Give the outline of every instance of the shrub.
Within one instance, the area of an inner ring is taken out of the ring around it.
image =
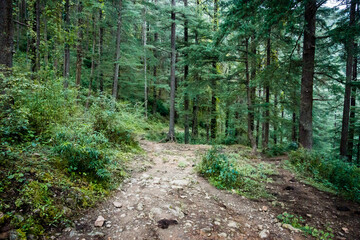
[[[101,148],[109,141],[101,133],[93,132],[87,128],[83,127],[74,131],[67,128],[63,128],[56,134],[54,150],[64,161],[69,172],[76,173],[84,175],[88,175],[93,178],[101,180],[109,179],[110,174],[106,168],[106,166],[109,162],[109,158]]]
[[[316,153],[304,149],[300,149],[290,153],[289,157],[291,164],[295,166],[295,168],[303,174],[312,178],[319,182],[329,185],[338,191],[355,200],[360,201],[360,169],[354,164],[346,162],[341,159],[334,159],[330,157],[326,157]]]

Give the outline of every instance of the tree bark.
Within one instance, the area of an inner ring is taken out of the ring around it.
[[[95,57],[96,39],[96,29],[95,16],[94,14],[92,19],[93,21],[93,38],[92,47],[91,64],[91,69],[89,83],[88,88],[88,92],[86,104],[86,109],[88,109],[89,105],[89,99],[91,95],[92,84],[94,79],[94,73],[96,66]]]
[[[171,14],[171,63],[170,84],[170,115],[169,130],[167,140],[170,141],[175,141],[175,88],[175,70],[176,52],[176,48],[175,41],[176,37],[175,12],[175,0],[171,0],[172,9]]]
[[[356,121],[355,117],[356,99],[356,87],[352,87],[350,103],[351,107],[350,108],[350,125],[349,132],[348,151],[348,157],[349,161],[352,161],[353,154],[355,129],[356,127],[355,125]],[[355,55],[354,59],[353,68],[353,82],[357,81],[357,56]],[[354,52],[356,53],[357,51],[357,44],[354,44]]]
[[[184,143],[187,144],[189,143],[189,117],[188,113],[189,109],[189,97],[187,91],[187,84],[189,71],[189,67],[187,63],[186,64],[184,67],[184,83],[185,87],[184,100]],[[184,25],[184,37],[185,47],[188,47],[188,21],[186,16],[184,16],[185,20]],[[188,0],[184,0],[184,7],[187,8],[188,4]],[[184,57],[185,57],[185,61],[188,61],[188,54],[186,53]]]
[[[146,9],[144,6],[143,13],[143,25],[142,30],[143,46],[144,56],[143,54],[144,80],[144,101],[145,111],[144,109],[145,115],[145,119],[147,119],[148,111],[148,97],[147,70],[147,58],[146,54],[147,36],[147,30],[146,13]]]
[[[103,16],[102,9],[99,9],[99,20],[100,24],[99,33],[99,38],[98,57],[98,73],[99,85],[99,89],[101,93],[104,91],[104,83],[102,67],[102,63],[103,47],[103,42],[104,28],[102,24],[103,24]]]
[[[120,64],[119,61],[121,56],[120,55],[121,34],[122,22],[122,0],[119,0],[118,7],[118,16],[117,27],[116,46],[115,63],[114,72],[113,87],[112,91],[112,95],[114,99],[117,99],[118,98],[118,94],[119,68]]]
[[[65,30],[66,34],[65,38],[64,57],[64,69],[63,73],[64,81],[64,87],[67,88],[69,83],[68,84],[69,79],[70,65],[70,46],[68,42],[69,40],[70,28],[70,24],[69,11],[70,5],[69,0],[66,0],[65,3],[65,14],[64,18],[65,24]]]
[[[13,43],[13,33],[12,10],[12,0],[4,0],[0,1],[0,47],[0,71],[1,71],[5,72],[7,68],[12,68]]]
[[[347,38],[345,45],[346,52],[347,56],[346,67],[346,80],[344,98],[343,112],[342,123],[341,139],[340,146],[340,156],[348,158],[348,145],[349,135],[350,103],[351,89],[351,85],[353,66],[354,41],[352,33]],[[350,7],[350,19],[349,26],[350,28],[354,25],[355,21],[355,17],[356,1],[352,0]]]
[[[270,121],[270,89],[269,85],[270,85],[269,79],[267,79],[265,90],[265,95],[266,107],[265,116],[264,131],[263,148],[264,149],[268,148],[269,139]],[[267,47],[266,52],[267,50],[266,63],[268,69],[271,63],[271,45],[270,34],[269,32],[269,37],[267,41]]]
[[[217,121],[216,102],[216,92],[217,86],[216,79],[212,76],[211,83],[212,94],[211,99],[211,115],[210,113],[211,118],[210,125],[211,139],[215,139],[216,138],[217,128]],[[218,8],[219,10],[218,0],[214,0],[214,10],[213,23],[213,27],[214,35],[217,30],[218,26]],[[212,64],[214,69],[214,73],[217,74],[217,64],[214,60]]]
[[[76,86],[79,87],[80,87],[81,81],[81,75],[83,56],[82,46],[83,36],[83,27],[82,10],[83,6],[82,5],[82,1],[79,1],[78,6],[78,34],[77,51],[76,71]]]
[[[247,132],[248,138],[252,148],[252,151],[255,152],[256,150],[256,143],[253,134],[254,124],[253,111],[252,98],[253,100],[252,94],[253,90],[250,86],[250,82],[249,63],[249,58],[248,54],[249,50],[249,38],[246,38],[245,43],[246,46],[245,57],[246,84],[247,96],[247,104],[248,112],[247,123],[248,121],[247,128]]]
[[[300,109],[299,130],[299,139],[300,145],[308,149],[312,149],[313,143],[313,138],[312,140],[313,132],[312,120],[313,98],[313,83],[314,69],[315,47],[315,34],[316,14],[317,8],[316,4],[316,0],[310,0],[305,3],[305,24],[303,46],[303,64],[302,68],[301,91]]]

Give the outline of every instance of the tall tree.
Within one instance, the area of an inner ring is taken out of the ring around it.
[[[312,149],[313,143],[313,125],[312,121],[313,117],[312,113],[313,107],[313,86],[315,50],[315,33],[316,17],[317,7],[316,0],[309,0],[305,2],[305,10],[304,14],[305,18],[305,23],[303,45],[303,64],[302,68],[301,89],[300,109],[299,130],[299,142],[303,147],[308,149]]]
[[[171,0],[171,4],[172,8],[171,13],[171,61],[170,82],[170,119],[169,124],[168,141],[175,141],[175,88],[175,75],[176,53],[176,47],[175,42],[176,38],[175,11],[175,0]]]
[[[65,0],[65,13],[64,15],[65,29],[66,34],[65,38],[64,57],[64,69],[63,73],[64,81],[64,87],[67,88],[69,83],[68,84],[69,79],[70,69],[70,46],[69,41],[70,35],[69,37],[70,31],[70,15],[69,17],[70,11],[70,2],[69,0]]]
[[[83,58],[83,51],[82,47],[83,35],[83,17],[82,15],[83,5],[81,0],[78,3],[78,32],[77,47],[76,45],[77,51],[76,71],[76,86],[79,87],[80,87],[81,81],[81,74]]]
[[[13,8],[12,4],[12,0],[1,0],[0,3],[0,58],[0,71],[3,71],[1,65],[3,65],[8,68],[12,67],[13,42],[13,32],[12,12]]]
[[[144,7],[143,12],[143,25],[142,30],[143,48],[143,53],[144,51],[143,58],[144,76],[144,97],[145,115],[145,119],[147,119],[148,115],[148,97],[147,70],[147,58],[146,54],[147,36],[147,31],[146,12],[146,7]]]
[[[348,146],[349,130],[350,108],[351,85],[353,66],[354,42],[354,37],[352,33],[346,37],[345,45],[347,58],[346,63],[346,80],[344,98],[342,125],[341,137],[340,146],[340,155],[344,157],[348,157]],[[352,0],[350,6],[350,15],[349,30],[354,26],[355,20],[356,0]]]
[[[114,75],[113,84],[112,95],[116,100],[118,97],[118,83],[119,79],[120,53],[121,34],[122,20],[122,0],[119,0],[118,7],[118,14],[117,27],[116,44],[115,63]]]
[[[187,89],[185,89],[184,99],[184,113],[185,111],[184,118],[184,141],[186,145],[189,141],[189,117],[188,113],[189,109],[189,97],[187,91]],[[185,46],[188,47],[188,21],[186,16],[185,15],[184,30],[184,38]],[[187,62],[184,67],[184,76],[185,88],[187,87],[188,76],[189,72],[189,66]],[[184,7],[187,8],[188,4],[188,0],[184,0]],[[188,61],[188,55],[189,54],[185,53],[185,61]]]
[[[101,93],[104,91],[104,82],[102,65],[103,53],[104,32],[103,19],[103,11],[100,7],[99,12],[99,25],[100,23],[99,31],[99,35],[98,54],[98,73],[99,85],[99,89]]]
[[[268,146],[269,141],[270,117],[270,85],[269,79],[267,79],[265,89],[265,95],[266,107],[265,114],[264,133],[264,137],[262,146],[265,150]],[[269,67],[270,67],[271,61],[271,42],[270,35],[271,31],[269,31],[269,36],[267,40],[266,51],[266,66]]]

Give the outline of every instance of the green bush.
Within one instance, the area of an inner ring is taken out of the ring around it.
[[[298,149],[298,145],[296,142],[292,142],[289,144],[280,144],[269,147],[271,148],[265,149],[265,154],[269,157],[274,157],[279,156],[285,154],[290,151],[294,151]]]
[[[110,174],[106,168],[106,166],[109,162],[109,158],[102,149],[108,142],[107,138],[100,133],[91,131],[89,128],[84,127],[74,130],[69,130],[69,128],[63,128],[56,134],[54,150],[65,162],[65,164],[69,172],[76,173],[84,175],[88,175],[93,178],[101,180],[105,180],[109,178]]]
[[[341,193],[343,193],[349,197],[355,200],[360,201],[360,169],[355,164],[349,163],[343,160],[339,159],[334,159],[330,157],[326,157],[310,151],[304,149],[300,149],[289,154],[289,159],[292,165],[300,172],[305,175],[314,179],[317,181],[334,188]]]

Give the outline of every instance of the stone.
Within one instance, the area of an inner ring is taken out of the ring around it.
[[[228,223],[228,227],[233,228],[238,228],[238,224],[237,223],[233,221],[229,221]]]
[[[207,228],[202,228],[200,231],[201,233],[206,235],[207,234],[212,232],[212,229],[209,227],[205,227]]]
[[[153,184],[160,184],[161,179],[157,177],[155,177],[153,181]]]
[[[192,224],[188,222],[186,224],[185,222],[185,227],[192,227]]]
[[[259,233],[259,237],[262,239],[268,238],[270,233],[269,230],[265,229],[263,230]]]
[[[94,226],[97,227],[102,227],[105,221],[104,217],[100,216],[98,216],[97,220],[95,222]]]
[[[105,236],[105,234],[101,232],[94,231],[89,233],[88,232],[88,236],[100,238],[104,238]]]
[[[11,240],[16,240],[20,239],[19,236],[19,235],[16,230],[11,230],[9,233],[8,239]]]
[[[221,224],[219,221],[215,221],[214,224],[218,226]]]
[[[263,212],[267,212],[268,211],[268,207],[266,206],[262,206],[262,210]]]
[[[261,230],[263,230],[263,225],[258,225],[258,229]]]
[[[312,215],[310,214],[306,214],[307,217],[312,218]]]
[[[184,187],[188,185],[189,185],[189,181],[187,180],[173,180],[171,183],[172,185]]]
[[[287,229],[293,232],[299,232],[302,230],[293,227],[292,225],[288,224],[282,224],[282,227]]]
[[[345,232],[344,233],[348,234],[349,233],[349,229],[345,227],[344,227],[341,229]]]
[[[137,210],[139,211],[143,211],[144,209],[142,202],[141,204],[140,202],[137,206]]]
[[[122,203],[118,202],[119,201],[114,201],[113,204],[116,208],[121,208],[122,207]]]
[[[224,232],[220,233],[217,235],[222,238],[226,238],[227,236],[228,235]]]

